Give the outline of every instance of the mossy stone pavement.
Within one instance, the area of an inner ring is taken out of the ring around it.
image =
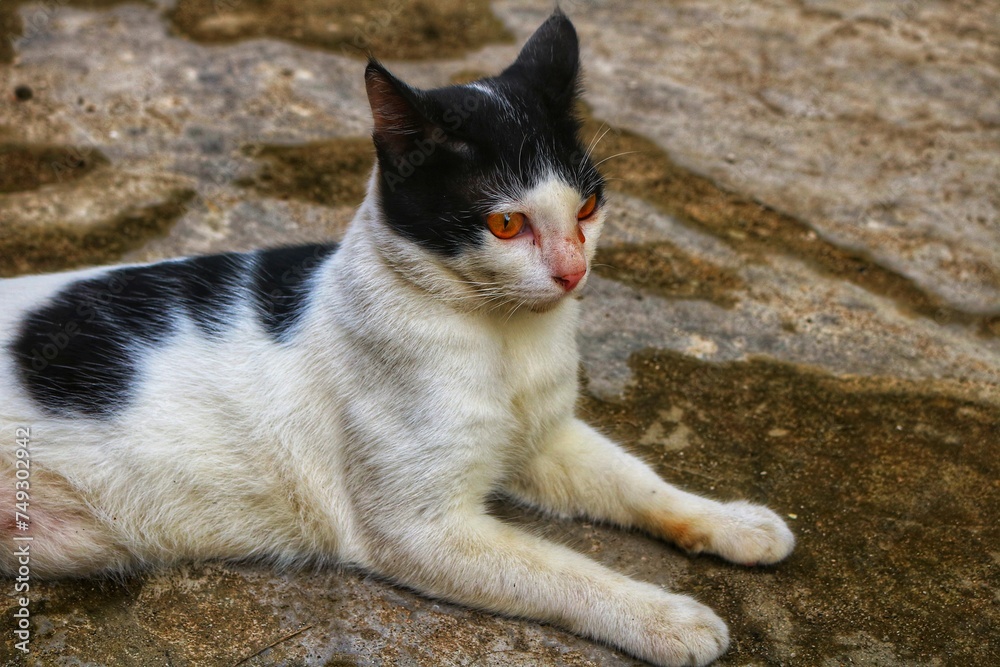
[[[719,665],[987,666],[1000,664],[1000,191],[1000,31],[994,3],[839,2],[571,1],[561,3],[580,31],[586,77],[585,132],[610,182],[612,213],[584,301],[581,413],[649,461],[663,476],[699,493],[764,502],[786,516],[799,541],[795,555],[776,567],[749,570],[706,557],[692,558],[636,532],[545,518],[497,501],[494,512],[631,575],[693,595],[717,609],[730,625],[734,645]],[[426,87],[495,72],[551,10],[550,2],[285,2],[277,0],[59,1],[0,5],[0,276],[339,237],[361,197],[372,160],[362,58],[369,48],[407,81]],[[122,581],[31,582],[32,653],[17,652],[7,631],[0,641],[1,665],[637,665],[620,653],[553,628],[435,602],[356,571],[326,567],[279,573],[264,565],[212,562],[149,573]],[[3,627],[12,628],[12,599],[6,596]]]

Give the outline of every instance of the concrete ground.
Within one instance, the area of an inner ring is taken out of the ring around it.
[[[773,0],[761,2],[563,0],[581,35],[586,81],[586,139],[594,138],[612,189],[612,217],[584,300],[582,413],[648,460],[665,477],[699,493],[764,502],[785,516],[799,539],[795,555],[775,568],[745,569],[708,557],[692,558],[641,534],[543,517],[497,502],[495,512],[633,576],[697,596],[728,620],[734,644],[718,665],[988,666],[1000,664],[1000,188],[1000,24],[994,3]],[[526,0],[492,2],[204,0],[14,2],[0,6],[0,275],[338,237],[360,198],[372,158],[360,52],[369,47],[408,82],[428,87],[496,71],[549,12],[552,3]],[[280,572],[256,565],[203,562],[122,581],[31,582],[34,635],[29,656],[19,654],[5,629],[0,650],[3,665],[636,665],[617,652],[547,626],[485,614],[433,601],[357,572],[328,569]],[[13,584],[7,581],[3,627],[13,628]]]

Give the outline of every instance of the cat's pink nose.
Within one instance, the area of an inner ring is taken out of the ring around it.
[[[571,291],[576,287],[586,274],[586,271],[579,271],[581,272],[570,273],[560,276],[553,276],[553,280],[567,292]]]

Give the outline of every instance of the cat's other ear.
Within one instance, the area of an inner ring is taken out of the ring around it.
[[[571,22],[557,7],[546,21],[537,29],[522,49],[514,63],[504,71],[503,75],[516,76],[524,79],[534,88],[544,93],[557,104],[568,106],[576,97],[579,86],[579,44],[575,29]]]
[[[366,90],[373,116],[374,124],[373,137],[377,148],[383,148],[395,155],[401,155],[410,150],[416,141],[422,138],[429,129],[430,123],[419,108],[418,92],[395,77],[377,61],[371,58],[365,72]]]

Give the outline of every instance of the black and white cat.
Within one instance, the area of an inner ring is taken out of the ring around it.
[[[502,523],[485,512],[485,499],[496,491],[551,512],[641,528],[694,552],[709,552],[742,564],[773,563],[790,554],[795,539],[775,512],[746,502],[720,503],[674,489],[642,463],[574,416],[577,393],[577,292],[585,284],[606,211],[603,181],[580,142],[573,110],[579,86],[577,37],[569,20],[557,10],[534,34],[513,64],[496,77],[434,90],[413,89],[372,60],[365,73],[378,159],[366,197],[342,243],[218,255],[15,279],[0,283],[0,418],[5,445],[0,449],[1,572],[10,576],[19,567],[11,550],[16,489],[30,493],[32,575],[89,575],[193,559],[267,559],[279,565],[331,561],[356,565],[433,596],[492,611],[557,624],[660,665],[707,664],[727,649],[727,627],[708,607],[615,572],[575,552]],[[18,429],[30,429],[30,479],[16,484],[13,440]]]

